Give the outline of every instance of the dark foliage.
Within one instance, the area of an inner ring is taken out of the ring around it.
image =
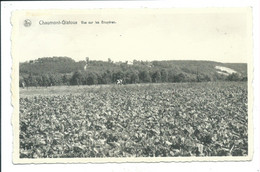
[[[234,64],[228,63],[229,64],[207,61],[154,61],[150,62],[146,61],[140,61],[134,60],[132,65],[127,62],[114,62],[110,59],[107,61],[88,61],[88,66],[86,70],[83,69],[87,62],[83,61],[76,62],[72,59],[67,57],[54,57],[50,58],[40,58],[36,60],[22,63],[20,63],[20,87],[24,85],[29,86],[40,86],[69,85],[83,85],[106,84],[116,83],[117,79],[122,79],[124,84],[141,83],[188,82],[226,81],[247,81],[247,64]],[[237,73],[230,74],[222,72],[223,74],[217,73],[220,71],[214,67],[217,66],[229,67],[239,72]]]
[[[248,111],[247,106],[248,98],[247,82],[204,82],[202,83],[176,83],[142,84],[116,86],[112,85],[84,87],[70,87],[66,91],[58,92],[62,87],[51,89],[44,88],[23,90],[30,95],[21,94],[19,101],[19,125],[20,129],[19,138],[20,158],[92,158],[97,157],[101,158],[108,157],[154,157],[219,156],[248,156]],[[44,92],[39,96],[32,91]]]

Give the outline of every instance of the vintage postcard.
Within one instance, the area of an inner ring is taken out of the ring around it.
[[[252,32],[252,8],[183,8],[153,9],[149,8],[137,9],[99,9],[77,10],[46,10],[14,11],[12,15],[12,56],[13,60],[12,77],[12,100],[14,111],[12,120],[13,130],[13,160],[14,164],[27,163],[80,163],[129,162],[165,162],[188,161],[248,161],[252,159],[253,145],[252,107],[253,103],[252,84],[253,77]]]

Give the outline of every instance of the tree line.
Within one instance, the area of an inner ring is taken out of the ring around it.
[[[184,82],[197,82],[220,81],[247,81],[247,77],[244,77],[236,73],[231,74],[227,76],[217,74],[213,76],[210,76],[206,74],[189,74],[182,72],[176,73],[172,70],[161,69],[161,70],[154,69],[146,70],[144,69],[139,71],[137,70],[128,70],[122,71],[124,70],[113,71],[109,70],[102,72],[83,71],[79,70],[70,74],[48,74],[36,75],[30,74],[27,76],[20,77],[20,87],[22,87],[24,82],[25,86],[43,87],[63,85],[86,85],[109,84],[114,84],[118,79],[122,79],[124,84],[149,83],[164,83],[169,82],[173,83]]]
[[[101,61],[89,60],[77,62],[68,57],[46,57],[35,60],[31,60],[27,62],[20,63],[19,68],[19,76],[20,86],[46,86],[44,87],[59,85],[84,85],[107,84],[114,84],[118,79],[122,79],[124,84],[145,83],[154,83],[177,82],[196,82],[219,81],[247,81],[247,64],[241,63],[236,64],[234,63],[223,63],[208,61],[183,61],[179,60],[165,61],[139,61],[135,60],[131,63],[127,61],[123,62],[113,62],[110,58],[106,61]],[[234,69],[238,73],[228,74],[229,73],[220,74],[214,66],[223,66]]]

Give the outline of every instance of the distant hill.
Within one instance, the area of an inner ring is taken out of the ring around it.
[[[67,76],[67,80],[71,78],[77,71],[86,80],[86,77],[95,75],[96,81],[92,83],[108,83],[115,82],[116,79],[123,78],[129,83],[142,82],[164,82],[187,81],[194,81],[224,80],[233,73],[229,73],[228,68],[231,71],[235,71],[236,77],[243,78],[247,77],[247,64],[243,63],[223,63],[211,61],[178,60],[164,61],[139,61],[135,60],[132,62],[122,62],[102,61],[98,61],[90,60],[86,70],[83,69],[86,64],[86,61],[81,61],[77,62],[68,57],[44,57],[36,60],[32,60],[28,62],[20,63],[19,69],[20,73],[20,79],[31,77],[51,76],[57,78]],[[131,81],[131,77],[138,78]],[[104,82],[104,77],[108,78]],[[84,84],[89,82],[85,81]],[[227,69],[226,71],[222,69]]]
[[[84,67],[85,63],[86,64],[84,61],[80,62],[76,62],[72,59],[68,57],[46,57],[44,58],[40,58],[36,60],[32,60],[28,62],[20,63],[19,67],[19,71],[21,75],[26,74],[30,74],[30,73],[35,75],[48,74],[55,74],[59,73],[61,74],[70,73],[79,70]]]
[[[223,63],[211,61],[203,61],[181,60],[174,60],[170,61],[154,61],[150,62],[144,61],[134,61],[133,64],[127,64],[123,62],[112,63],[107,61],[90,61],[88,69],[93,72],[97,72],[109,70],[119,70],[119,68],[125,67],[139,70],[142,69],[151,69],[149,68],[158,69],[165,69],[174,70],[180,73],[180,72],[194,74],[198,72],[202,74],[214,75],[217,71],[216,66],[221,66],[230,68],[234,70],[243,75],[247,75],[247,64],[243,63]],[[27,74],[41,75],[44,74],[58,74],[56,73],[62,74],[71,73],[79,70],[83,70],[86,63],[85,61],[76,62],[72,59],[68,57],[49,57],[44,58],[40,58],[36,60],[22,63],[20,63],[20,75]]]

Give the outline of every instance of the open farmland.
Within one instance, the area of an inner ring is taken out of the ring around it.
[[[248,152],[248,131],[247,82],[210,82],[208,83],[182,83],[122,85],[87,86],[38,88],[20,89],[20,158],[55,158],[62,157],[66,158],[79,157],[165,157],[188,156],[246,156]]]

